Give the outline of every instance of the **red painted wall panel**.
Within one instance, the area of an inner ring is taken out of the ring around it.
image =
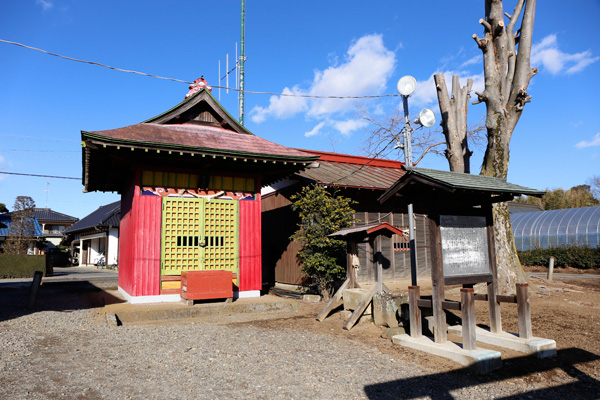
[[[239,237],[240,249],[239,254],[240,258],[239,267],[239,287],[240,291],[256,290],[262,290],[261,231],[261,201],[259,193],[256,200],[241,200],[239,203],[239,216],[240,220],[239,227]]]
[[[118,278],[119,286],[128,293],[131,294],[134,286],[134,269],[132,244],[134,243],[132,235],[134,223],[134,219],[132,210],[135,186],[132,184],[128,191],[121,196],[121,217],[119,233],[119,271]]]
[[[136,284],[136,295],[156,295],[160,294],[160,258],[161,246],[160,242],[161,238],[161,210],[162,206],[161,197],[157,196],[145,196],[137,194],[137,214],[137,218],[135,226],[135,256],[136,274],[135,278]]]
[[[160,295],[160,250],[161,228],[161,198],[157,196],[142,196],[137,182],[132,184],[127,193],[122,196],[121,203],[122,207],[120,229],[119,265],[119,286],[132,296]]]

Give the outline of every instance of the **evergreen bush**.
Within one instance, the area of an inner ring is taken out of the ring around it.
[[[585,246],[561,246],[557,247],[545,249],[538,248],[531,250],[518,252],[519,259],[523,265],[532,266],[548,266],[550,257],[553,256],[555,259],[554,265],[557,267],[570,267],[582,269],[600,268],[600,248],[592,248]]]

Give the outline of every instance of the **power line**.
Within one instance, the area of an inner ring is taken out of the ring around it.
[[[0,152],[18,152],[16,153],[25,152],[37,152],[44,153],[48,152],[57,153],[82,152],[81,151],[69,150],[37,150],[17,149],[0,149]]]
[[[9,134],[0,134],[0,136],[5,136],[19,138],[18,140],[30,139],[34,139],[52,141],[60,141],[69,142],[80,143],[80,140],[64,139],[57,138],[41,137],[28,136]]]
[[[188,84],[192,84],[192,82],[174,78],[163,77],[138,71],[128,70],[110,66],[96,62],[83,60],[65,56],[16,42],[0,39],[0,42],[11,44],[40,52],[57,57],[72,61],[99,66],[117,71],[131,73],[154,78],[184,83]],[[236,88],[232,88],[224,86],[210,85],[213,88],[217,88],[253,94],[263,94],[290,97],[314,98],[323,99],[363,99],[374,98],[397,97],[402,96],[398,94],[372,95],[356,96],[335,96],[315,95],[303,94],[281,93],[259,91],[241,90]]]
[[[75,180],[79,180],[82,178],[68,177],[59,176],[45,175],[31,174],[10,172],[0,171],[0,174],[17,175],[21,176],[40,177],[49,178],[64,179]]]

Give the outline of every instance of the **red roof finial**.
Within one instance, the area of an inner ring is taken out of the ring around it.
[[[209,86],[207,81],[201,76],[200,78],[195,80],[192,84],[189,85],[189,91],[186,95],[185,97],[186,99],[199,91],[203,88],[206,87],[206,89],[210,92],[212,91],[212,87]]]

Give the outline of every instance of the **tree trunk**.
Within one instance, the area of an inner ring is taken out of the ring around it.
[[[485,89],[482,93],[477,93],[480,102],[484,102],[487,108],[486,123],[488,142],[481,171],[481,175],[507,179],[509,156],[509,146],[512,134],[525,105],[532,98],[527,93],[528,83],[538,70],[530,68],[530,57],[536,0],[519,0],[512,15],[505,14],[509,22],[505,29],[502,0],[485,0],[485,20],[479,20],[484,27],[484,38],[473,37],[483,53]],[[507,204],[495,204],[493,211],[494,219],[499,288],[502,294],[515,292],[515,283],[526,282],[526,276],[517,257]],[[514,28],[522,11],[523,15],[520,29],[515,32]]]
[[[465,87],[460,87],[458,74],[453,76],[452,87],[452,98],[449,97],[443,73],[434,74],[439,105],[442,118],[442,126],[447,146],[446,155],[451,171],[456,172],[470,173],[470,158],[472,154],[468,147],[467,136],[467,118],[468,102],[473,81],[469,78]]]

